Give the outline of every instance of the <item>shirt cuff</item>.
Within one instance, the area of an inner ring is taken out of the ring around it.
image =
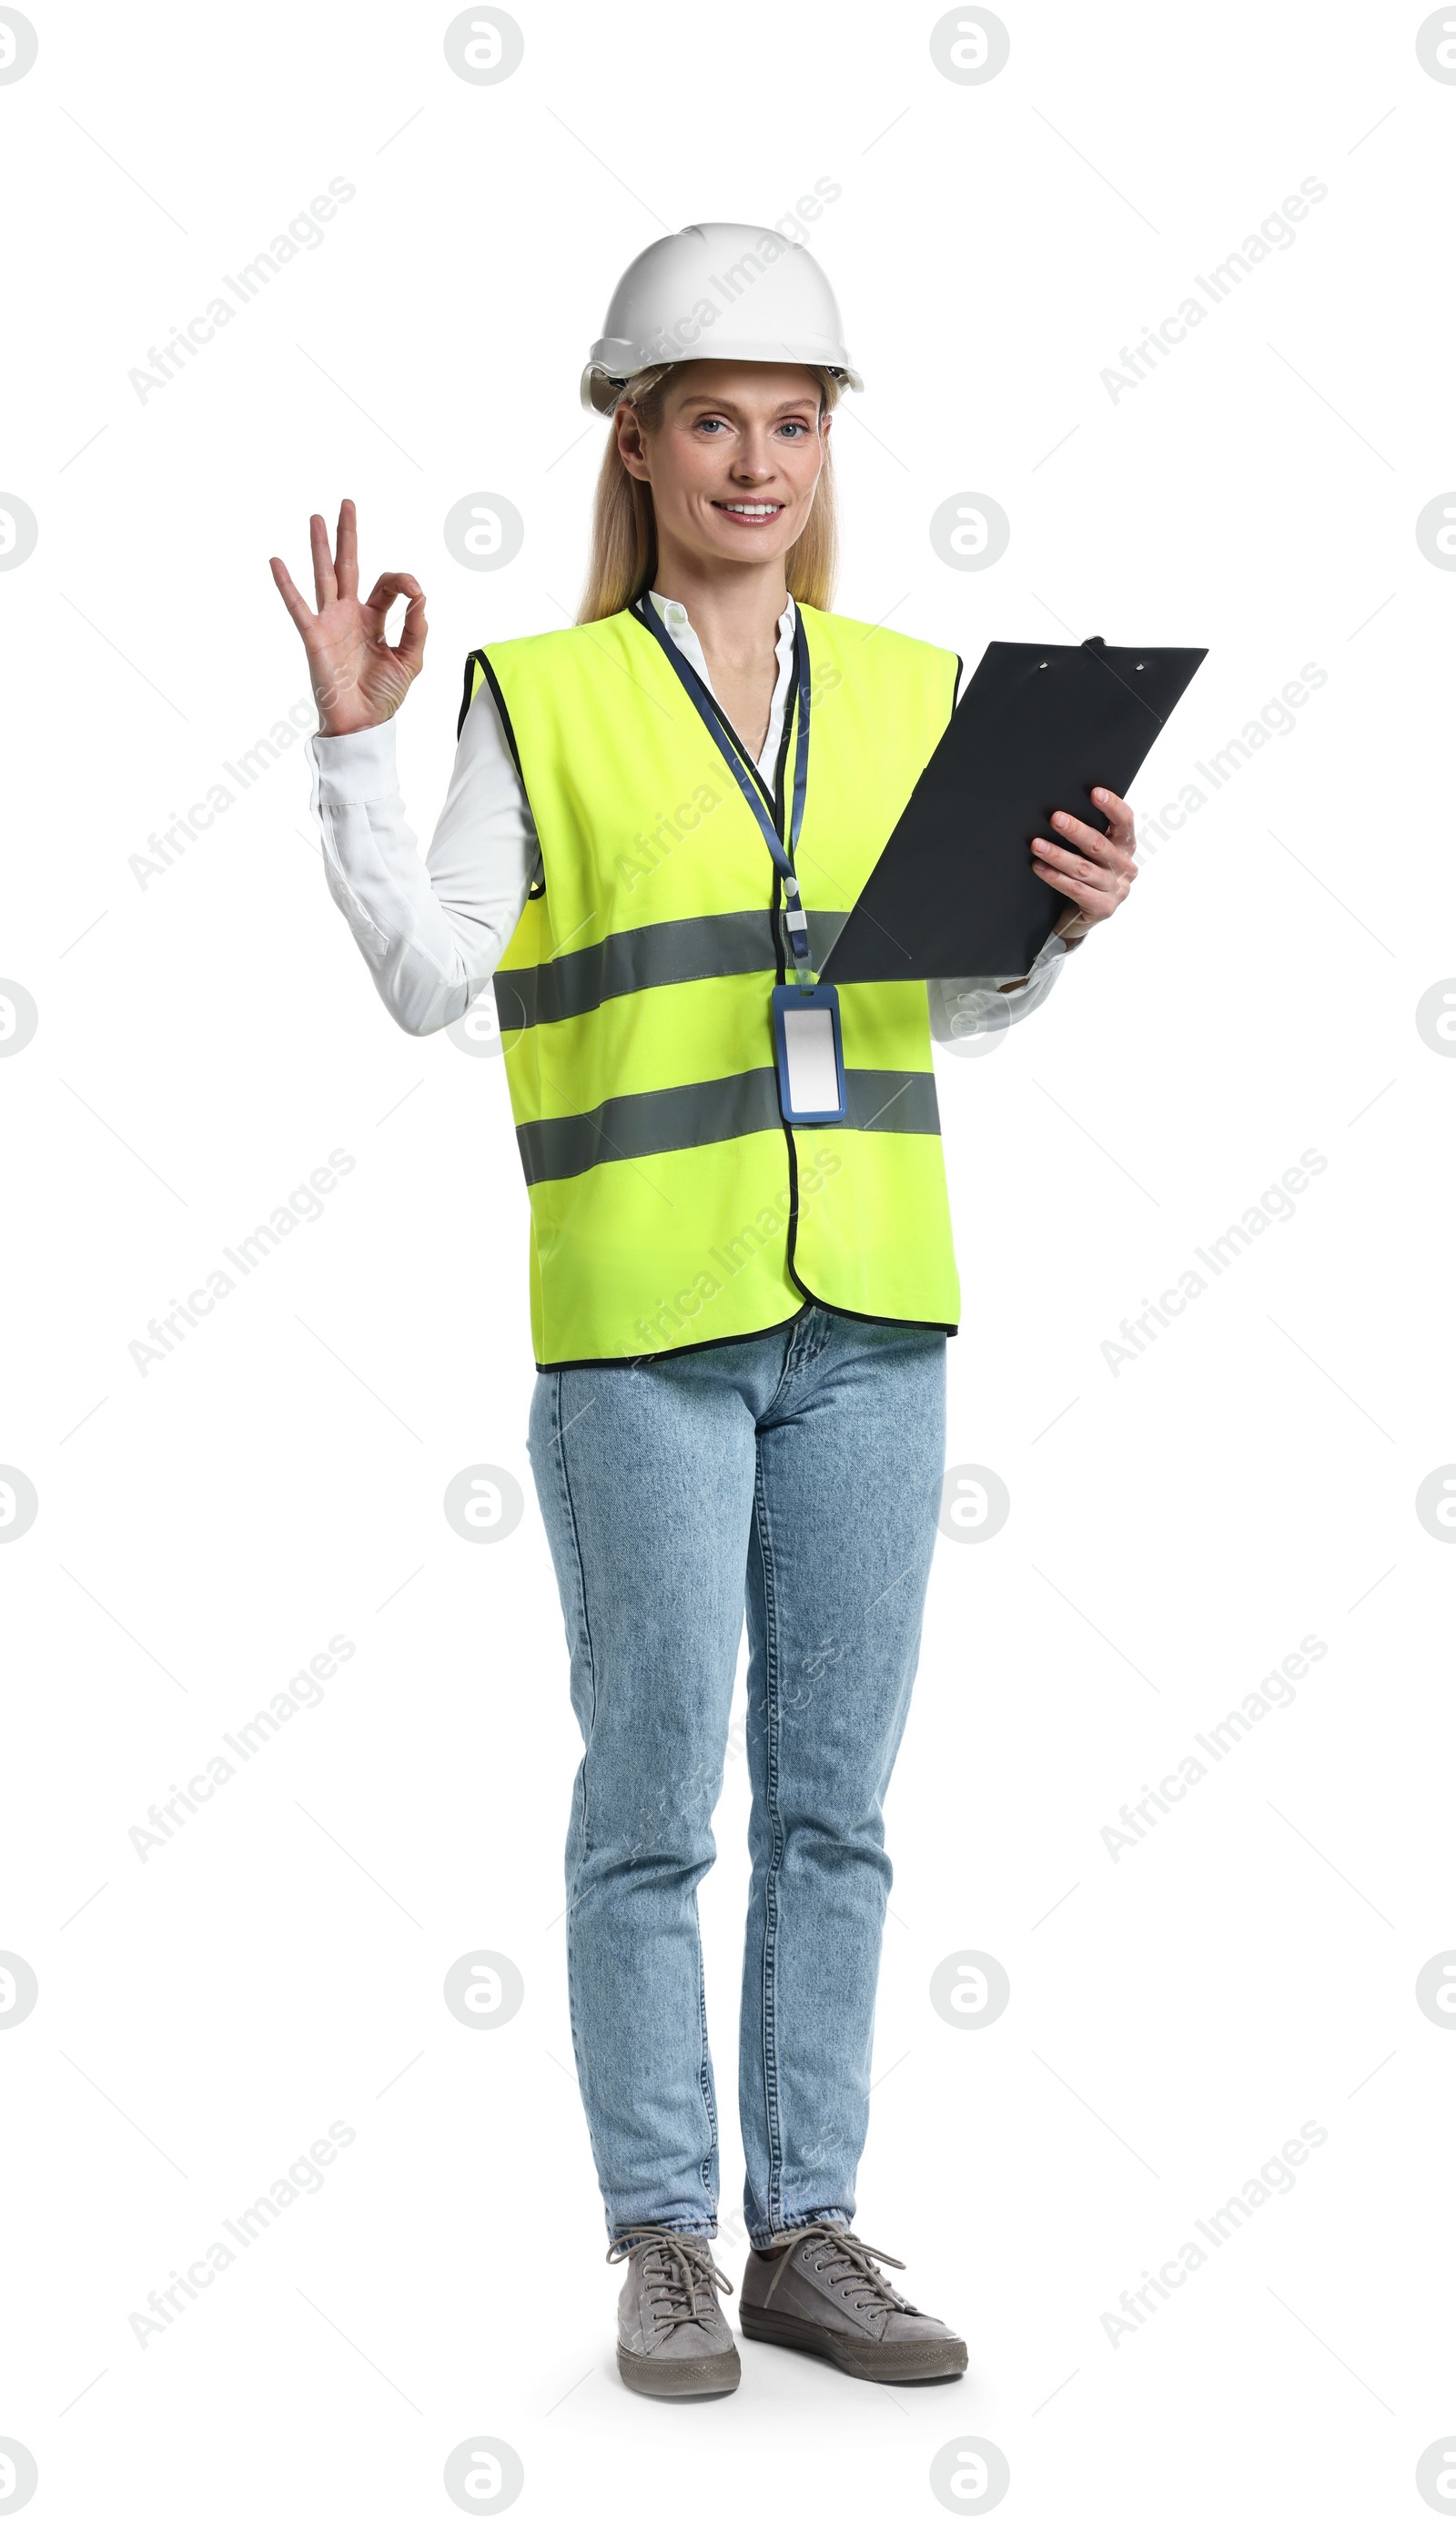
[[[317,773],[321,801],[336,805],[362,804],[394,795],[398,785],[394,718],[376,727],[332,737],[315,733],[305,749]]]

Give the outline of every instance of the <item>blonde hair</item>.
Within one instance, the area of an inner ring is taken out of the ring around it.
[[[590,555],[586,586],[577,619],[581,625],[603,619],[625,608],[651,585],[658,557],[651,487],[632,475],[621,460],[614,427],[603,456],[594,499]],[[785,555],[786,589],[798,600],[824,611],[832,602],[838,558],[837,507],[829,448],[825,448],[811,512],[804,530]],[[663,382],[674,374],[674,362],[643,370],[618,401],[635,406],[643,434],[650,436],[663,422]],[[810,367],[820,389],[822,418],[839,400],[839,379],[827,368]]]

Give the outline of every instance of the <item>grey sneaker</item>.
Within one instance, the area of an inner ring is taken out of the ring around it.
[[[885,2382],[946,2379],[963,2374],[967,2363],[966,2344],[943,2323],[905,2301],[879,2272],[878,2261],[900,2268],[905,2264],[860,2240],[843,2224],[817,2222],[796,2230],[776,2260],[751,2254],[740,2291],[740,2320],[744,2338],[800,2349],[829,2359],[850,2375]]]
[[[708,2238],[656,2225],[627,2227],[613,2242],[606,2256],[610,2263],[626,2259],[629,2266],[619,2302],[618,2366],[625,2384],[646,2395],[681,2397],[728,2394],[738,2386],[741,2369],[737,2350],[718,2300],[720,2292],[732,2293],[730,2282],[716,2264]]]

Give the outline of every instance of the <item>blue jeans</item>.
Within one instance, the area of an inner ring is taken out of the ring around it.
[[[529,1449],[565,1614],[573,1701],[584,1738],[567,1840],[568,1972],[575,2057],[611,2237],[643,2220],[711,2235],[718,2214],[718,2126],[695,1891],[716,1854],[713,1833],[746,1597],[752,1873],[740,2015],[739,2108],[746,2162],[745,2214],[753,2242],[822,2216],[850,2221],[867,2122],[875,1992],[891,1869],[883,1847],[882,1801],[907,1717],[939,1509],[944,1460],[945,1333],[851,1320],[811,1305],[789,1324],[750,1340],[636,1366],[576,1366],[538,1373]]]

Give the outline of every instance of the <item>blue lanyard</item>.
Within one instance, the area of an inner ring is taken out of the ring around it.
[[[797,726],[792,802],[787,849],[768,804],[768,791],[756,767],[747,760],[730,726],[693,667],[674,642],[647,594],[632,609],[655,637],[732,773],[781,877],[786,906],[785,920],[795,963],[795,979],[807,980],[809,950],[808,927],[793,863],[806,802],[810,727],[810,660],[801,617],[796,606],[794,648],[797,699]]]

